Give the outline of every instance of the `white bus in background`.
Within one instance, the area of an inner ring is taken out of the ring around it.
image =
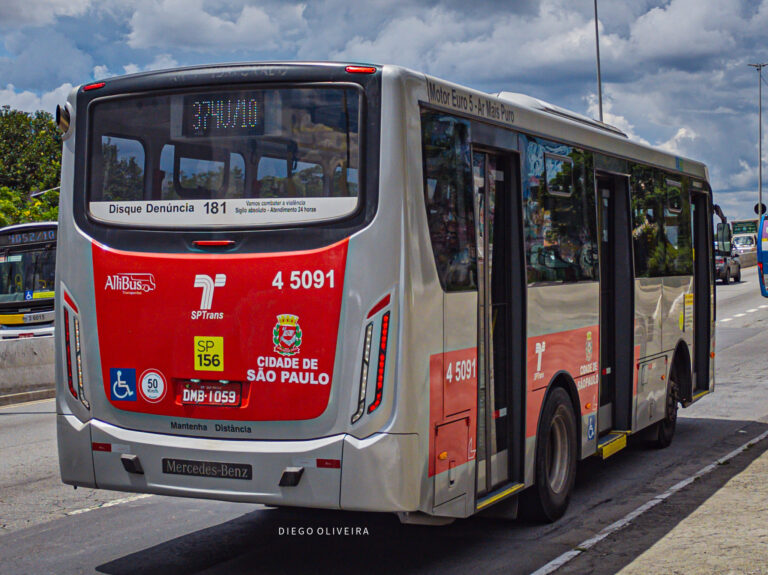
[[[14,225],[0,229],[0,339],[4,340],[31,337],[52,336],[54,332],[55,270],[56,256],[57,222],[39,222]]]
[[[614,128],[519,94],[489,95],[399,67],[334,63],[272,63],[206,66],[114,78],[76,88],[56,114],[64,137],[60,207],[60,262],[57,272],[57,422],[62,480],[76,486],[296,506],[394,512],[405,522],[439,522],[467,516],[522,494],[526,509],[542,519],[557,520],[567,509],[579,458],[611,455],[625,446],[628,435],[643,432],[659,447],[670,445],[679,404],[689,405],[714,389],[714,326],[711,192],[705,165],[632,142]]]

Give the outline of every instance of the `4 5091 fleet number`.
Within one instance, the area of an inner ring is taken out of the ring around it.
[[[332,270],[325,272],[321,270],[304,270],[302,271],[291,271],[288,280],[290,289],[320,289],[326,286],[331,288],[335,288],[334,277],[334,271]],[[283,271],[278,271],[273,280],[271,285],[281,290],[284,288]]]

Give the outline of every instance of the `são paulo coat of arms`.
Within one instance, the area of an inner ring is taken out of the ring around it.
[[[281,314],[277,316],[277,323],[273,330],[273,335],[274,351],[280,355],[291,356],[299,353],[302,340],[302,331],[298,323],[300,317],[289,314]]]

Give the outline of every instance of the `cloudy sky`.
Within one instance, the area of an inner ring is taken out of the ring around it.
[[[53,111],[75,84],[137,71],[214,62],[273,60],[337,60],[400,64],[488,92],[506,90],[525,93],[597,118],[593,0],[304,0],[0,0],[0,104],[20,109]],[[635,138],[708,163],[716,200],[731,218],[751,217],[757,189],[758,139],[758,75],[747,63],[768,62],[768,0],[599,0],[605,119]],[[768,67],[763,73],[768,103]]]

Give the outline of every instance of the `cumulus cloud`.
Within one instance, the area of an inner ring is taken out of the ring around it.
[[[155,48],[200,51],[214,49],[242,50],[247,49],[255,51],[272,50],[296,40],[298,36],[307,27],[303,18],[304,4],[274,5],[268,11],[261,7],[246,4],[239,9],[228,10],[224,9],[217,13],[208,12],[203,0],[158,0],[160,1],[140,1],[130,20],[129,46],[133,48]],[[226,4],[218,3],[217,8],[227,8]]]
[[[4,89],[0,89],[0,106],[8,105],[12,108],[32,113],[38,110],[43,110],[53,114],[57,105],[64,103],[73,88],[72,84],[66,83],[54,89],[41,95],[38,95],[30,91],[17,91],[12,84],[8,84]]]
[[[43,100],[63,86],[118,74],[213,62],[256,60],[334,59],[399,64],[493,93],[503,90],[525,93],[590,116],[597,117],[593,3],[560,0],[367,0],[364,4],[338,0],[37,0],[0,1],[0,86],[0,97],[25,109],[44,105]],[[708,163],[713,189],[733,191],[734,197],[757,186],[757,79],[747,62],[768,61],[765,31],[768,27],[768,0],[634,0],[630,2],[599,2],[605,120],[628,133],[633,139]]]
[[[0,1],[0,29],[17,29],[27,26],[40,26],[52,23],[58,16],[79,16],[85,13],[91,4],[91,0],[26,0],[22,1],[10,0]]]

